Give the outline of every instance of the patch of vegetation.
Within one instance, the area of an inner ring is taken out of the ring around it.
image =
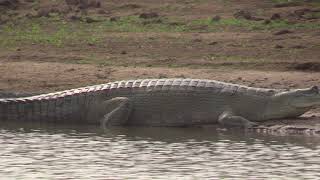
[[[196,31],[212,32],[224,30],[230,28],[237,28],[251,30],[267,30],[283,28],[290,29],[302,28],[311,29],[320,29],[320,23],[295,23],[293,24],[283,20],[272,21],[267,24],[262,21],[251,21],[243,19],[237,19],[233,18],[227,19],[222,19],[218,21],[212,21],[212,18],[199,19],[186,22],[180,19],[172,19],[161,17],[146,19],[140,18],[137,16],[128,16],[119,18],[115,20],[100,20],[96,22],[89,23],[84,21],[66,21],[56,16],[48,18],[25,19],[19,22],[5,24],[0,31],[1,47],[13,47],[17,44],[25,43],[46,44],[61,47],[65,45],[84,44],[99,45],[104,39],[106,33],[111,32],[198,32]]]
[[[159,10],[163,12],[164,11],[177,11],[182,9],[183,7],[177,5],[167,4],[166,5],[159,7]]]
[[[320,17],[320,12],[312,12],[307,14],[306,13],[305,17],[311,19],[319,19]]]
[[[0,38],[3,40],[0,42],[0,46],[5,47],[15,46],[18,43],[25,43],[46,44],[53,45],[58,47],[62,47],[66,44],[89,43],[93,44],[98,43],[99,39],[99,35],[95,34],[95,29],[91,27],[86,28],[83,22],[76,23],[76,24],[63,21],[59,19],[53,18],[40,18],[35,20],[28,20],[24,22],[14,23],[10,24],[6,24],[0,31]]]
[[[276,6],[277,7],[284,7],[295,6],[302,5],[306,3],[310,4],[314,6],[320,6],[320,1],[318,0],[271,0]]]
[[[122,17],[118,19],[120,20],[115,21],[111,21],[109,20],[105,21],[101,24],[100,28],[102,28],[101,30],[107,31],[124,32],[180,32],[185,31],[187,30],[185,25],[181,24],[177,25],[172,25],[168,24],[168,20],[164,18],[159,17],[157,18],[146,19],[142,19],[137,16],[128,16],[126,17]]]
[[[260,58],[256,58],[241,56],[229,55],[213,54],[209,54],[203,57],[203,58],[212,62],[221,62],[221,61],[225,63],[235,63],[233,62],[242,63],[248,63],[246,62],[255,63],[260,63],[265,61],[265,59]]]
[[[287,3],[296,2],[300,2],[303,0],[272,0],[273,3]]]
[[[268,30],[284,28],[291,29],[303,28],[310,29],[320,29],[320,24],[318,23],[298,23],[292,24],[294,23],[289,23],[288,21],[284,20],[271,21],[271,22],[267,24],[261,21],[251,21],[249,20],[232,18],[228,19],[222,19],[219,21],[213,21],[209,18],[205,19],[201,19],[193,21],[192,23],[198,25],[204,25],[208,26],[209,31],[212,31],[222,29],[229,27],[239,27],[251,30]]]

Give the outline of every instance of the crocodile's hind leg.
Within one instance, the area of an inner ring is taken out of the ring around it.
[[[219,124],[223,125],[224,126],[233,126],[247,128],[252,127],[257,125],[257,123],[252,122],[243,117],[234,115],[230,112],[225,112],[220,115],[218,120]]]
[[[118,97],[111,99],[104,102],[103,101],[103,105],[107,108],[114,107],[109,113],[105,114],[101,121],[101,125],[105,128],[108,126],[113,125],[123,125],[128,121],[130,114],[132,110],[132,104],[128,98],[124,97]]]
[[[104,101],[102,105],[106,110],[107,114],[105,114],[101,120],[101,124],[103,128],[106,128],[107,126],[114,125],[124,125],[127,121],[129,118],[130,114],[132,110],[132,104],[128,98],[124,97],[117,97],[112,99]]]
[[[89,105],[88,111],[86,115],[86,117],[87,121],[95,123],[96,123],[97,120],[105,129],[105,127],[115,125],[115,126],[124,125],[127,121],[131,112],[132,108],[132,104],[130,100],[128,98],[124,97],[117,97],[108,100],[95,102]]]

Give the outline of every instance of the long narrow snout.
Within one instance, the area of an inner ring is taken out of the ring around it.
[[[304,89],[298,89],[287,92],[281,93],[280,96],[281,96],[285,99],[286,99],[290,102],[289,104],[295,107],[300,108],[309,108],[320,107],[320,91],[318,86],[312,86],[312,87]]]
[[[311,99],[312,102],[311,103],[315,104],[312,106],[320,107],[320,91],[319,86],[313,86],[312,88],[311,86],[311,91],[315,92],[314,93],[313,97]]]
[[[320,107],[320,88],[319,90],[318,86],[316,86],[318,90],[318,93],[316,99],[316,103],[317,101],[316,106]]]

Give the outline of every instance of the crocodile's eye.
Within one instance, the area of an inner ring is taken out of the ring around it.
[[[318,94],[319,92],[319,88],[316,86],[312,86],[314,87],[309,88],[306,93],[311,94]]]
[[[319,87],[317,86],[313,86],[310,88],[310,92],[311,91],[317,94],[319,93]]]
[[[313,86],[313,87],[307,89],[297,90],[297,95],[300,96],[311,96],[319,94],[319,90],[317,86]]]

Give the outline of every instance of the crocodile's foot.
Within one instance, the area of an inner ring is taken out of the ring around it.
[[[250,121],[245,118],[240,116],[236,116],[232,113],[228,111],[226,112],[225,112],[220,115],[218,120],[219,124],[228,127],[237,127],[246,128],[250,128],[258,126],[258,124],[254,122]]]

